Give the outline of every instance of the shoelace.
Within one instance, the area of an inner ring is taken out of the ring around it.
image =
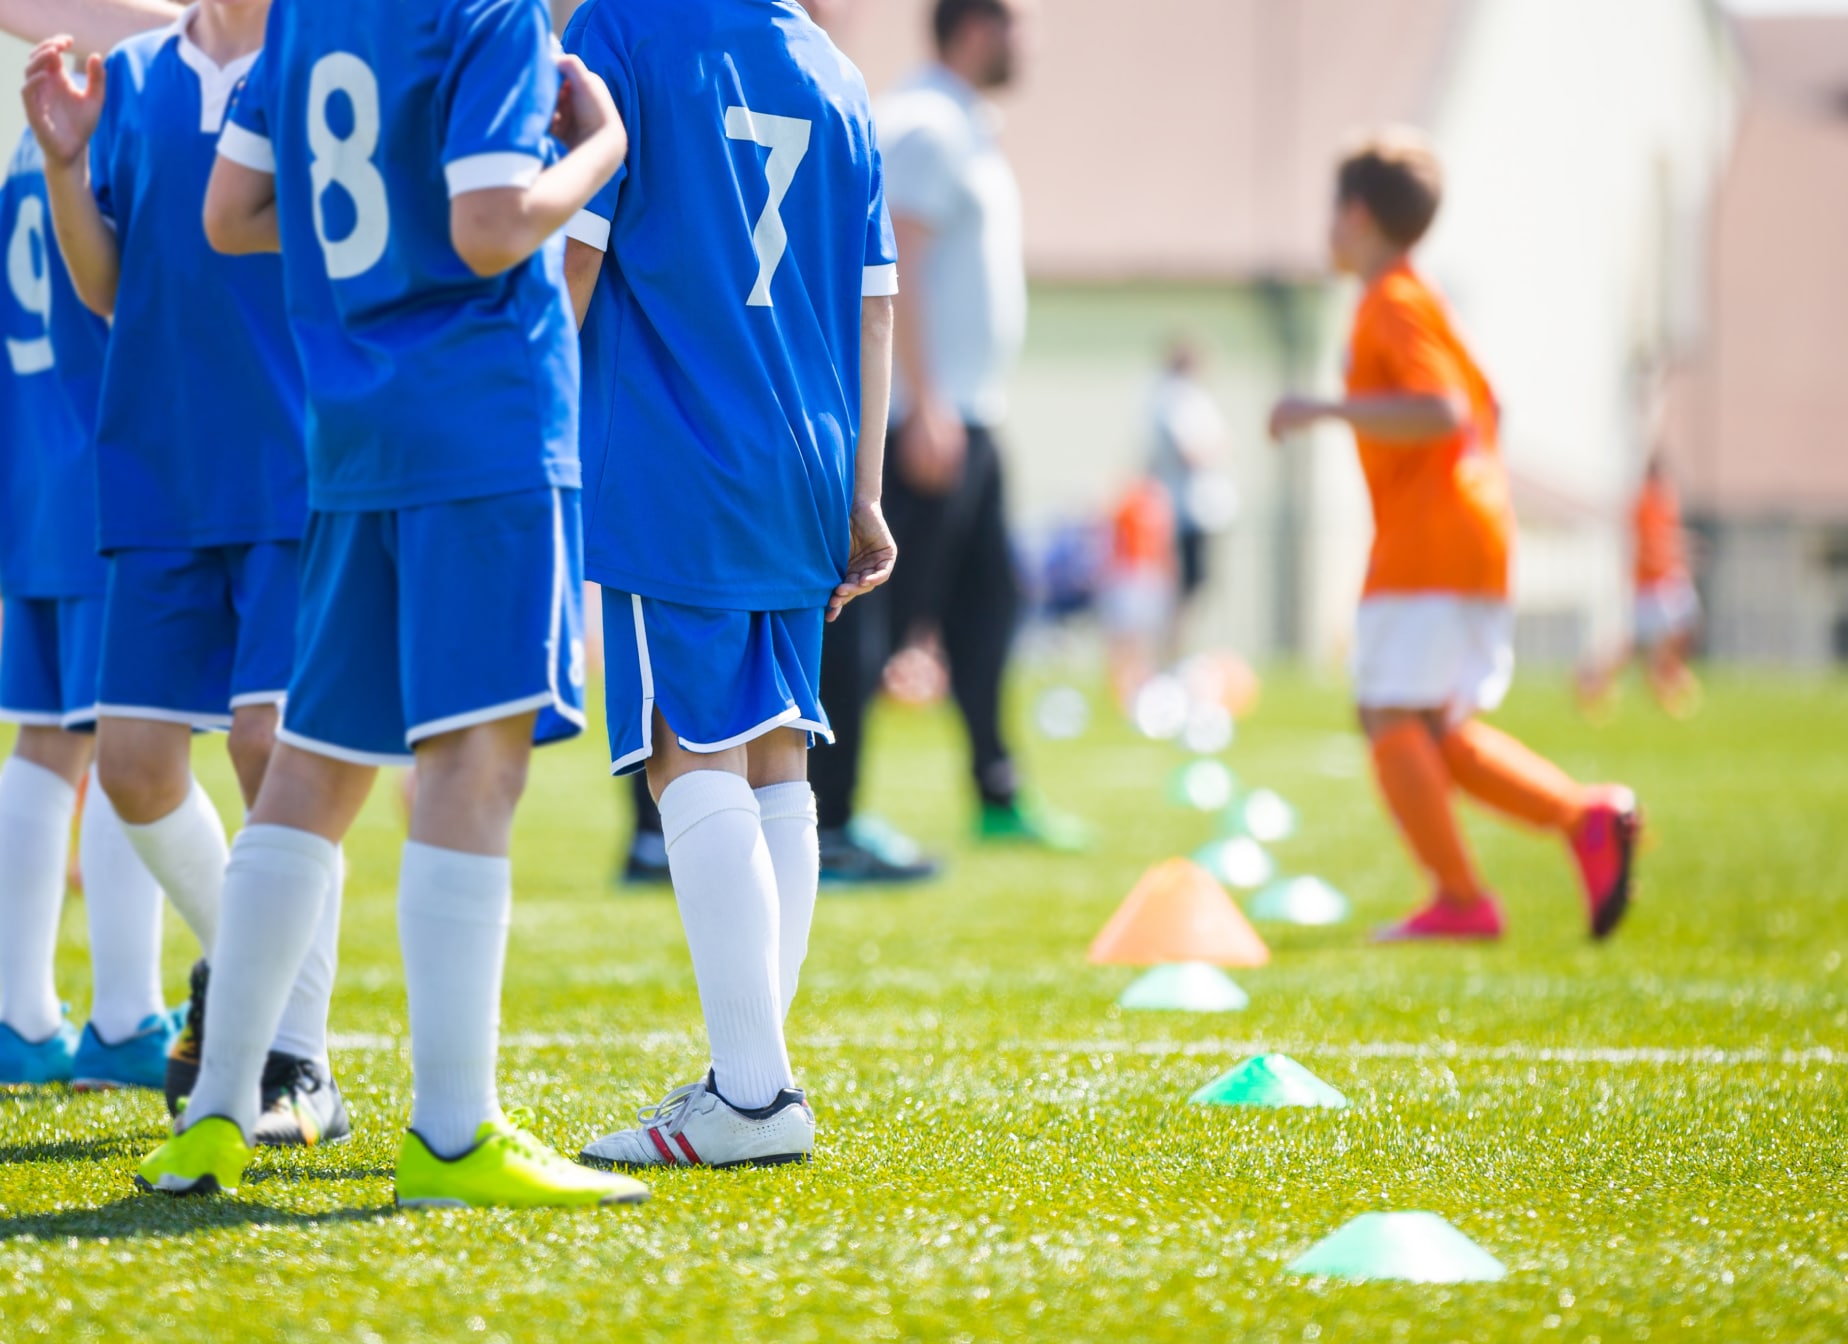
[[[676,1136],[683,1130],[692,1113],[691,1104],[695,1097],[707,1090],[705,1082],[701,1081],[676,1088],[655,1105],[639,1109],[635,1116],[643,1128],[659,1128],[668,1136]]]
[[[273,1054],[267,1062],[261,1083],[263,1090],[278,1092],[286,1096],[297,1092],[311,1094],[320,1090],[323,1085],[323,1080],[315,1064],[306,1058]]]

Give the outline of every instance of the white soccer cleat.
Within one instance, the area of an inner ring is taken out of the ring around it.
[[[585,1147],[579,1159],[590,1166],[634,1168],[672,1166],[768,1166],[809,1160],[813,1148],[815,1121],[801,1089],[784,1089],[764,1108],[746,1111],[735,1108],[716,1092],[710,1073],[705,1080],[674,1089],[658,1104],[638,1111],[639,1127],[610,1134]]]

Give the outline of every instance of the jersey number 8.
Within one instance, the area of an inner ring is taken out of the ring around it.
[[[27,340],[6,339],[5,346],[13,373],[20,377],[47,372],[55,366],[55,359],[49,331],[52,305],[52,291],[44,204],[36,195],[21,199],[6,257],[6,270],[9,287],[20,308],[41,320],[47,330],[45,335]]]
[[[312,154],[313,216],[328,275],[335,281],[363,275],[385,255],[390,232],[390,213],[385,181],[372,159],[379,146],[381,127],[379,87],[375,74],[361,57],[338,51],[316,62],[310,77],[308,137]],[[330,239],[326,216],[326,198],[331,187],[340,186],[352,204],[354,222],[349,232],[339,240]],[[351,130],[343,137],[336,133],[328,116],[334,95],[343,94],[351,110]]]

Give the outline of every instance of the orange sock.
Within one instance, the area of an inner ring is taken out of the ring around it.
[[[1481,722],[1469,720],[1446,735],[1441,744],[1442,759],[1451,777],[1460,788],[1486,805],[1533,826],[1571,834],[1582,818],[1585,806],[1585,789],[1559,768],[1513,738]]]
[[[1372,756],[1377,780],[1386,801],[1416,857],[1435,880],[1442,895],[1466,903],[1483,894],[1453,812],[1449,795],[1450,782],[1440,750],[1423,723],[1410,722],[1381,734],[1372,742]]]

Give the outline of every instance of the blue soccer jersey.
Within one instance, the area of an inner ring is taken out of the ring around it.
[[[896,257],[865,84],[859,72],[792,0],[587,0],[566,29],[565,46],[608,82],[631,135],[625,170],[567,230],[575,240],[607,252],[583,331],[586,570],[613,589],[693,606],[779,612],[823,605],[847,567],[853,462],[860,425],[861,299],[897,292]]]
[[[100,531],[103,548],[187,548],[300,539],[306,513],[301,368],[287,325],[280,259],[273,256],[226,258],[210,249],[201,224],[204,197],[229,101],[251,58],[220,68],[186,35],[191,10],[170,28],[132,38],[110,54],[106,102],[91,148],[92,186],[101,209],[117,230],[122,268],[97,425]]]
[[[95,473],[90,438],[95,422],[97,388],[108,335],[107,325],[84,308],[73,289],[52,230],[39,146],[28,132],[11,158],[0,194],[0,246],[4,247],[6,283],[0,295],[0,334],[4,339],[4,363],[0,363],[0,589],[8,597],[75,597],[101,594],[107,571],[97,552]]]
[[[577,441],[578,352],[563,275],[563,239],[503,274],[480,278],[457,255],[450,238],[450,198],[474,190],[528,185],[548,162],[559,81],[548,13],[543,0],[399,0],[377,5],[275,0],[265,49],[219,147],[224,157],[276,177],[290,311],[308,375],[311,503],[319,511],[377,511],[579,484]]]

